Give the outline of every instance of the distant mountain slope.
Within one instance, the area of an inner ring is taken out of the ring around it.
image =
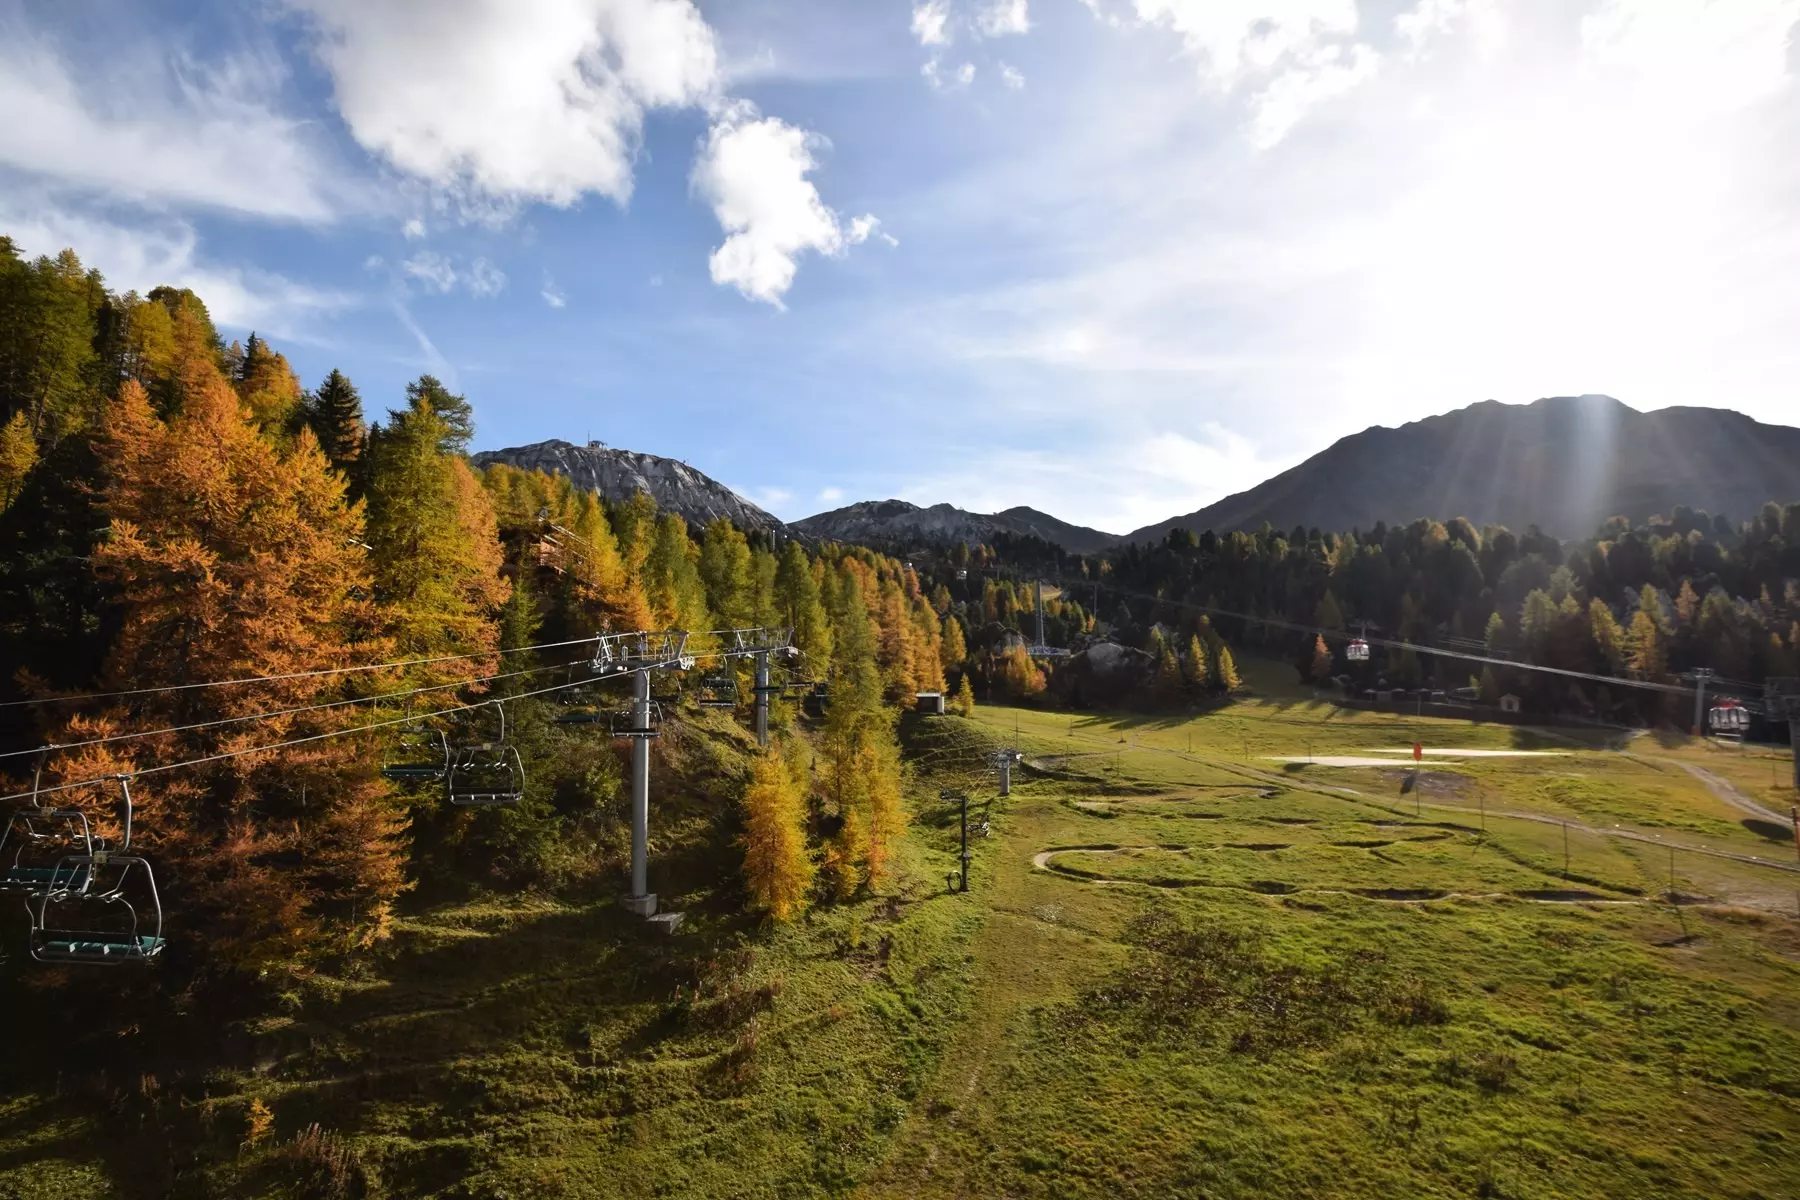
[[[1586,537],[1609,516],[1623,515],[1637,521],[1682,505],[1743,521],[1768,501],[1800,501],[1800,428],[1766,425],[1729,410],[1685,406],[1643,414],[1607,396],[1553,397],[1522,406],[1485,402],[1392,429],[1377,426],[1343,439],[1292,469],[1201,510],[1131,532],[1122,542],[1158,540],[1175,528],[1223,531],[1256,529],[1265,521],[1284,531],[1297,525],[1337,530],[1430,518],[1466,517],[1478,525],[1498,522],[1518,531],[1531,524],[1560,537]]]
[[[1067,523],[1025,506],[1015,507],[996,514],[975,514],[944,503],[925,508],[904,501],[892,499],[884,501],[867,501],[808,517],[792,524],[794,529],[808,537],[854,543],[918,542],[935,544],[974,543],[990,541],[996,532],[1036,536],[1076,554],[1095,553],[1117,542],[1116,535]]]
[[[524,469],[536,469],[569,477],[579,487],[599,493],[611,501],[625,500],[636,492],[647,492],[662,510],[676,512],[696,527],[724,515],[741,529],[776,530],[784,527],[780,520],[699,471],[678,460],[648,454],[605,447],[595,442],[583,447],[556,438],[541,443],[478,453],[472,459],[480,467],[496,461]]]

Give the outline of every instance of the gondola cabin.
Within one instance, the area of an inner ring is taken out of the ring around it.
[[[1750,725],[1750,712],[1735,700],[1724,699],[1709,710],[1708,723],[1713,732],[1720,735],[1742,737]]]
[[[1365,662],[1370,659],[1370,647],[1364,639],[1359,638],[1352,640],[1349,644],[1346,655],[1350,661]]]

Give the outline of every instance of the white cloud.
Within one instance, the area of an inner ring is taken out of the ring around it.
[[[452,258],[436,251],[426,249],[418,252],[399,264],[401,275],[417,282],[426,291],[442,295],[461,285],[475,298],[491,298],[505,289],[506,277],[500,269],[484,257],[475,257],[466,268],[458,268]]]
[[[921,67],[921,73],[934,89],[964,88],[971,84],[976,74],[975,65],[971,62],[965,62],[946,75],[943,70],[941,60],[934,56]]]
[[[732,107],[713,125],[692,171],[692,186],[712,207],[727,237],[709,258],[712,281],[733,286],[744,295],[782,308],[782,297],[792,285],[799,255],[811,250],[832,257],[843,253],[850,241],[835,212],[824,204],[808,174],[818,166],[813,152],[825,144],[823,139],[773,117],[760,117],[752,106],[741,103]]]
[[[1499,36],[1478,2],[1439,7],[1421,17],[1418,56],[1398,50],[1336,98],[1284,97],[1281,88],[1332,84],[1334,71],[1359,71],[1355,31],[1297,36],[1264,71],[1227,33],[1221,58],[1238,63],[1239,98],[1258,103],[1271,140],[1294,111],[1330,117],[1332,136],[1308,143],[1305,154],[1249,154],[1231,139],[1195,135],[1192,79],[1149,72],[1124,36],[1101,50],[1093,81],[1068,97],[1073,115],[939,194],[938,235],[1000,211],[1067,257],[1001,285],[963,275],[964,293],[925,303],[896,325],[916,333],[897,353],[916,356],[929,346],[962,359],[972,405],[1067,445],[1110,438],[1122,422],[1156,433],[1211,417],[1252,439],[1256,473],[1283,466],[1371,423],[1396,424],[1481,399],[1606,392],[1641,408],[1720,402],[1769,420],[1790,421],[1800,348],[1786,328],[1800,309],[1800,214],[1795,211],[1795,0],[1680,5],[1664,0],[1586,0],[1581,6],[1509,7]],[[1169,490],[1149,516],[1168,516],[1232,490],[1222,479],[1206,496]],[[1007,504],[1032,495],[1028,463],[992,501]],[[1040,508],[1105,525],[1073,500]],[[1132,490],[1139,470],[1126,455],[1111,461]],[[1256,418],[1281,411],[1279,432]]]
[[[421,354],[420,363],[450,387],[456,387],[456,373],[454,368],[439,350],[433,341],[415,319],[401,298],[395,298],[393,304],[395,315],[402,325],[415,339]]]
[[[1024,74],[1018,69],[1006,63],[1000,63],[1000,76],[1006,86],[1014,90],[1021,90],[1026,86],[1026,80]]]
[[[1200,65],[1202,78],[1224,94],[1252,85],[1249,128],[1252,143],[1264,149],[1279,142],[1314,106],[1349,90],[1374,74],[1380,61],[1373,49],[1355,40],[1359,18],[1355,0],[1287,0],[1279,5],[1267,0],[1132,0],[1139,21],[1160,25],[1179,35],[1185,49]]]
[[[891,247],[896,247],[900,244],[897,239],[880,229],[881,221],[871,214],[865,214],[851,219],[844,238],[849,245],[861,244],[873,236]]]
[[[566,306],[566,296],[556,285],[550,273],[544,272],[540,295],[548,306],[555,309],[560,309]]]
[[[408,277],[417,281],[429,291],[441,294],[449,292],[456,284],[458,275],[448,257],[435,251],[423,250],[401,263],[401,270]]]
[[[816,496],[816,502],[823,504],[832,505],[839,504],[844,498],[845,493],[842,488],[834,486],[827,486],[819,491]]]
[[[713,32],[690,0],[305,0],[290,1],[312,17],[318,29],[317,55],[331,76],[336,106],[358,143],[400,169],[455,194],[499,203],[538,201],[566,208],[591,191],[623,203],[631,193],[633,160],[646,110],[706,105],[716,100],[719,80]]]
[[[501,270],[484,257],[477,257],[472,262],[466,277],[466,282],[471,295],[480,298],[488,298],[497,295],[506,287],[506,277]]]
[[[202,299],[215,322],[226,327],[248,329],[295,340],[313,340],[308,328],[315,320],[355,306],[358,297],[339,291],[317,288],[271,272],[212,263],[201,255],[198,235],[186,221],[163,219],[149,224],[125,226],[104,218],[83,215],[61,200],[0,191],[0,225],[27,255],[54,254],[64,248],[75,248],[86,265],[100,270],[112,290],[145,293],[159,285],[192,288]]]
[[[1378,57],[1366,45],[1325,45],[1296,57],[1296,68],[1279,73],[1255,98],[1249,132],[1251,142],[1255,147],[1266,149],[1278,144],[1313,108],[1352,89],[1372,76],[1377,68]]]
[[[423,220],[417,217],[413,217],[404,222],[402,229],[402,235],[407,240],[421,240],[426,237],[427,231]]]
[[[922,46],[941,46],[949,43],[948,23],[950,14],[949,0],[921,0],[912,8],[911,30]]]
[[[283,220],[324,223],[358,201],[344,191],[304,122],[281,111],[280,100],[287,73],[276,56],[248,50],[210,62],[133,46],[108,59],[71,65],[53,43],[0,12],[0,163],[66,187],[153,204],[191,205]]]
[[[976,25],[982,36],[991,38],[1012,35],[1021,35],[1029,32],[1028,0],[990,0],[977,17]]]
[[[1716,0],[1710,3],[1670,0],[1604,0],[1581,23],[1582,42],[1587,59],[1619,85],[1631,87],[1637,100],[1665,109],[1697,109],[1714,113],[1731,111],[1772,95],[1786,85],[1791,32],[1800,20],[1800,0]]]

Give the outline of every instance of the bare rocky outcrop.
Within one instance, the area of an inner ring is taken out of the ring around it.
[[[744,530],[775,531],[785,528],[780,520],[717,481],[681,461],[650,454],[611,448],[594,441],[583,447],[557,439],[529,445],[479,453],[472,457],[478,467],[497,462],[522,469],[535,469],[568,477],[577,487],[596,492],[611,501],[621,501],[640,491],[649,494],[661,510],[678,513],[692,526],[702,526],[722,515]]]
[[[859,544],[916,546],[993,543],[995,533],[1037,537],[1074,554],[1094,554],[1116,542],[1115,535],[1071,524],[1023,505],[992,514],[971,513],[946,503],[923,507],[896,498],[882,501],[865,501],[796,521],[794,529],[811,538]]]

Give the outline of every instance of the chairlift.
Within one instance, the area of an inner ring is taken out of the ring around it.
[[[34,774],[31,806],[12,813],[0,838],[0,894],[35,895],[61,886],[85,887],[90,874],[81,867],[66,873],[59,869],[60,860],[72,853],[87,857],[93,853],[97,843],[85,812],[79,809],[43,806],[40,797],[42,766],[50,748],[46,747],[40,757]]]
[[[83,866],[64,870],[61,863],[69,857],[88,858],[94,853],[97,844],[85,812],[75,808],[33,808],[13,812],[0,839],[0,894],[36,895],[60,888],[85,888],[89,874]]]
[[[616,739],[654,739],[660,737],[660,728],[662,721],[662,711],[659,703],[652,701],[648,704],[648,721],[640,723],[635,705],[610,714],[611,736]]]
[[[119,775],[124,824],[118,850],[97,846],[86,853],[63,856],[52,868],[54,884],[25,901],[30,920],[29,953],[37,962],[102,965],[145,964],[161,955],[167,944],[163,936],[163,912],[153,871],[147,859],[131,854],[132,808],[128,776]]]
[[[421,725],[413,727],[404,727],[381,767],[381,774],[386,779],[404,782],[415,781],[434,781],[444,779],[451,765],[451,751],[446,734],[442,730]]]
[[[518,749],[506,740],[504,706],[500,701],[491,701],[499,715],[499,735],[496,741],[469,744],[457,748],[447,773],[446,795],[450,804],[458,806],[496,806],[518,804],[524,797],[525,773]]]
[[[1346,655],[1350,661],[1364,662],[1370,660],[1370,648],[1368,642],[1360,637],[1350,641]]]
[[[738,688],[734,672],[725,671],[705,675],[700,679],[697,702],[701,708],[734,709],[738,702]]]

